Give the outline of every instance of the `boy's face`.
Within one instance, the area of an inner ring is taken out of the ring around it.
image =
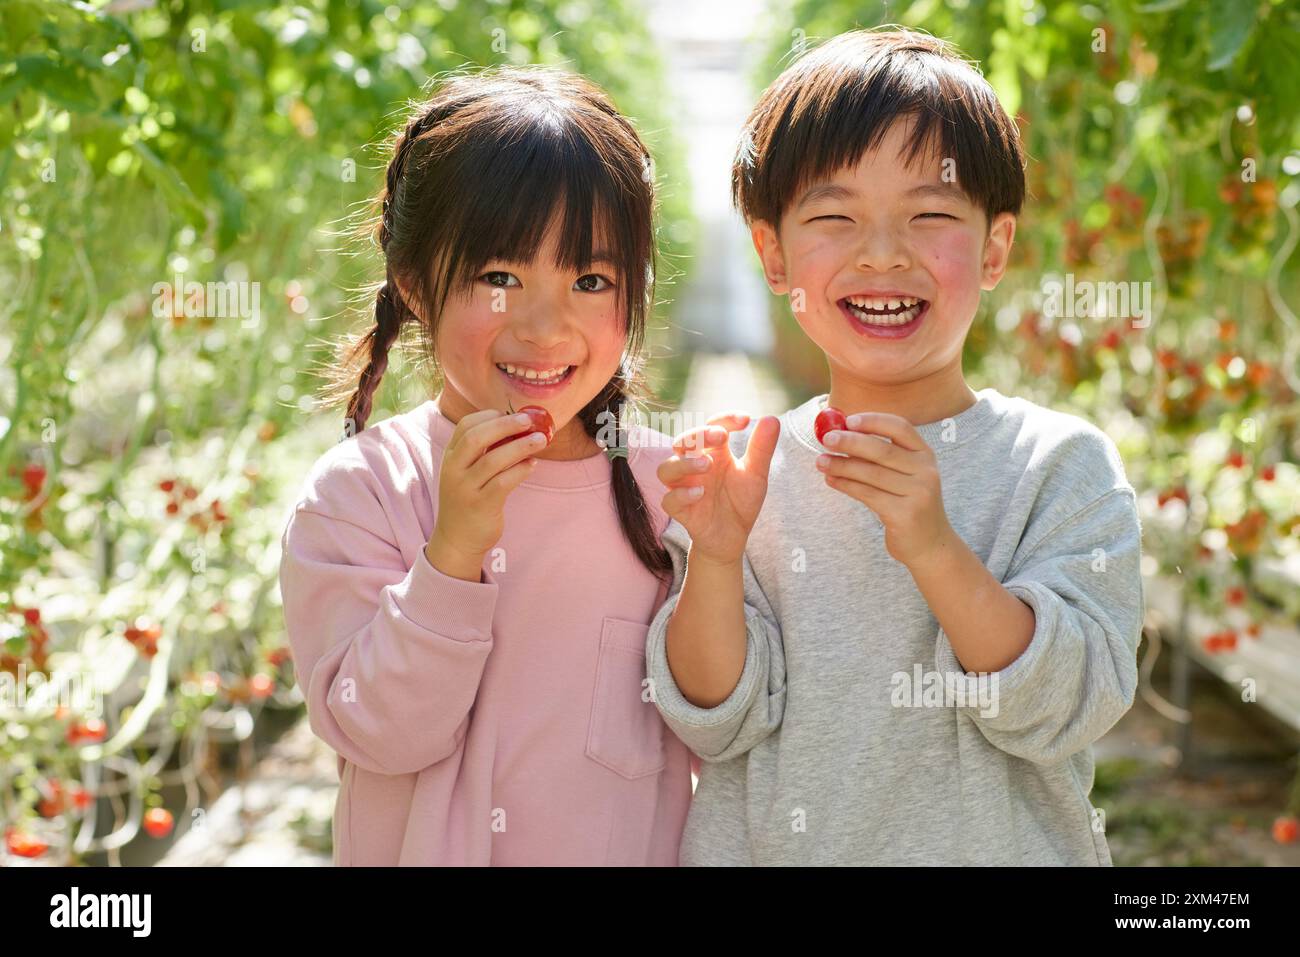
[[[955,376],[961,385],[961,350],[983,289],[994,289],[1005,269],[1015,229],[1015,216],[1001,213],[987,229],[984,214],[953,182],[945,182],[943,159],[933,152],[908,169],[904,152],[912,120],[895,122],[877,149],[827,179],[804,187],[788,207],[777,229],[761,221],[753,224],[752,235],[771,290],[791,296],[791,306],[802,329],[827,355],[833,381],[878,388]],[[954,174],[960,178],[960,157],[956,158]]]

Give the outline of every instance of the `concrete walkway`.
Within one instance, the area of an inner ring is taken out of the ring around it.
[[[194,826],[176,841],[156,866],[331,866],[330,828],[338,786],[337,766],[334,753],[312,733],[305,716],[268,749],[245,782],[231,786],[195,822]]]

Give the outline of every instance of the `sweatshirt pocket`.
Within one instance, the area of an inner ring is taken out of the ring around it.
[[[649,625],[605,616],[603,620],[585,755],[627,779],[634,779],[660,772],[666,764],[663,722],[645,687],[645,651]]]

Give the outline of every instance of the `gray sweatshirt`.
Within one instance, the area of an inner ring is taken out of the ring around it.
[[[1089,802],[1094,770],[1091,745],[1131,707],[1137,683],[1136,653],[1143,616],[1139,518],[1117,449],[1103,432],[1081,419],[984,388],[974,406],[949,419],[916,427],[938,459],[945,509],[951,526],[1004,586],[1033,609],[1037,621],[1030,645],[1014,663],[990,676],[967,675],[906,567],[887,554],[881,523],[867,507],[826,485],[814,462],[823,449],[812,431],[824,394],[783,415],[765,503],[748,542],[743,565],[748,648],[743,672],[728,700],[703,710],[684,699],[666,662],[666,632],[684,577],[690,536],[675,520],[663,535],[674,562],[673,587],[647,633],[647,668],[654,699],[670,728],[703,760],[680,851],[682,865],[1110,865],[1103,813]],[[752,425],[733,435],[733,452],[742,455]]]

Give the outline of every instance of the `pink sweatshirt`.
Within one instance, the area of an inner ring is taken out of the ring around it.
[[[691,795],[690,753],[665,726],[643,686],[647,627],[667,591],[637,560],[620,529],[612,497],[610,463],[603,454],[576,461],[539,460],[530,478],[507,498],[504,536],[484,561],[483,582],[473,583],[444,575],[428,562],[424,549],[435,525],[440,459],[454,427],[432,400],[363,430],[324,453],[311,470],[283,534],[280,580],[288,635],[312,730],[339,754],[340,788],[334,818],[334,863],[341,865],[674,865]],[[647,445],[647,429],[629,457],[658,532],[667,526],[656,468],[672,449]]]

